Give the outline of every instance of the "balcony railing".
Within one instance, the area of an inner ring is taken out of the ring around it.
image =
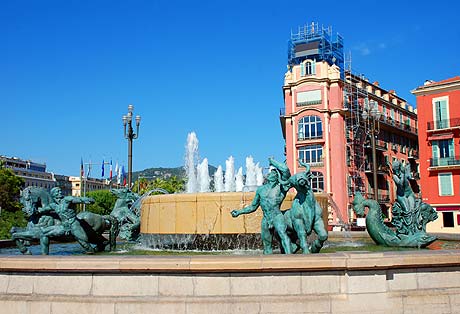
[[[436,130],[447,129],[451,128],[458,127],[460,126],[460,118],[452,118],[454,119],[449,119],[433,121],[427,122],[427,130],[429,131]]]
[[[390,202],[390,198],[389,193],[378,193],[378,201],[381,203],[386,203]],[[374,193],[367,193],[366,196],[367,199],[374,199]]]
[[[418,134],[417,129],[405,123],[400,122],[395,120],[390,117],[386,116],[381,116],[380,118],[380,122],[384,124],[398,128],[402,130],[410,132],[414,134]]]
[[[298,133],[297,136],[297,138],[299,141],[308,140],[322,139],[323,137],[322,133],[317,135],[313,135],[307,136],[303,133]]]
[[[380,163],[378,160],[377,168],[377,172],[382,174],[391,172],[390,171],[390,167],[384,163]],[[372,163],[370,162],[366,162],[365,165],[365,169],[364,169],[366,173],[372,173],[373,169]]]
[[[453,166],[460,165],[460,156],[452,156],[454,157],[435,158],[431,158],[430,161],[430,167],[434,167]]]

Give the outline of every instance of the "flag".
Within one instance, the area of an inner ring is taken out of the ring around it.
[[[90,161],[88,165],[87,178],[91,177],[90,176],[92,164],[91,161]]]
[[[105,165],[104,162],[104,158],[102,161],[102,172],[101,177],[104,178],[104,172],[105,168],[104,170]]]
[[[109,180],[112,180],[112,173],[113,175],[112,170],[112,159],[110,162],[110,167]]]
[[[123,186],[126,186],[126,175],[124,167],[124,164],[122,167],[123,182]]]
[[[116,166],[117,178],[117,184],[120,185],[121,183],[121,167],[118,166],[118,162]]]
[[[80,173],[80,177],[84,177],[84,167],[82,158],[81,158]]]

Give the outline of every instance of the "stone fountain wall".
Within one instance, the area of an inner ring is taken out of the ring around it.
[[[156,195],[147,197],[142,203],[141,220],[141,244],[148,247],[163,249],[202,249],[206,250],[245,249],[259,249],[261,245],[260,234],[260,228],[263,211],[259,208],[256,212],[234,218],[230,215],[233,209],[239,209],[250,204],[255,194],[254,192],[227,192],[223,193],[203,193]],[[323,209],[323,218],[327,227],[327,195],[317,193],[316,198]],[[290,208],[295,194],[290,192],[281,206],[283,210]]]
[[[180,314],[207,313],[242,313],[246,314],[257,313],[362,313],[459,313],[460,275],[460,255],[458,251],[435,251],[424,250],[375,253],[344,253],[304,255],[240,256],[27,256],[0,256],[0,313],[48,314],[63,313],[69,314],[174,313]]]

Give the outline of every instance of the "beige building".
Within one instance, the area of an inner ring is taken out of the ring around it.
[[[68,177],[72,185],[72,196],[81,196],[87,192],[91,191],[109,189],[110,185],[110,183],[108,180],[92,178],[84,178],[72,176]]]

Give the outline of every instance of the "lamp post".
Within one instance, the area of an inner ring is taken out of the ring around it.
[[[377,168],[376,145],[376,138],[379,133],[379,122],[381,114],[378,109],[378,105],[374,101],[372,106],[365,104],[362,116],[365,122],[367,131],[368,131],[371,139],[372,159],[372,171],[373,177],[374,195],[374,199],[378,202],[378,185]]]
[[[132,179],[132,145],[133,139],[137,139],[138,137],[141,117],[138,114],[135,118],[136,124],[136,132],[135,134],[132,126],[133,114],[134,107],[131,103],[128,107],[128,113],[125,115],[123,115],[124,136],[128,141],[128,181],[127,179],[128,188],[131,189]]]

